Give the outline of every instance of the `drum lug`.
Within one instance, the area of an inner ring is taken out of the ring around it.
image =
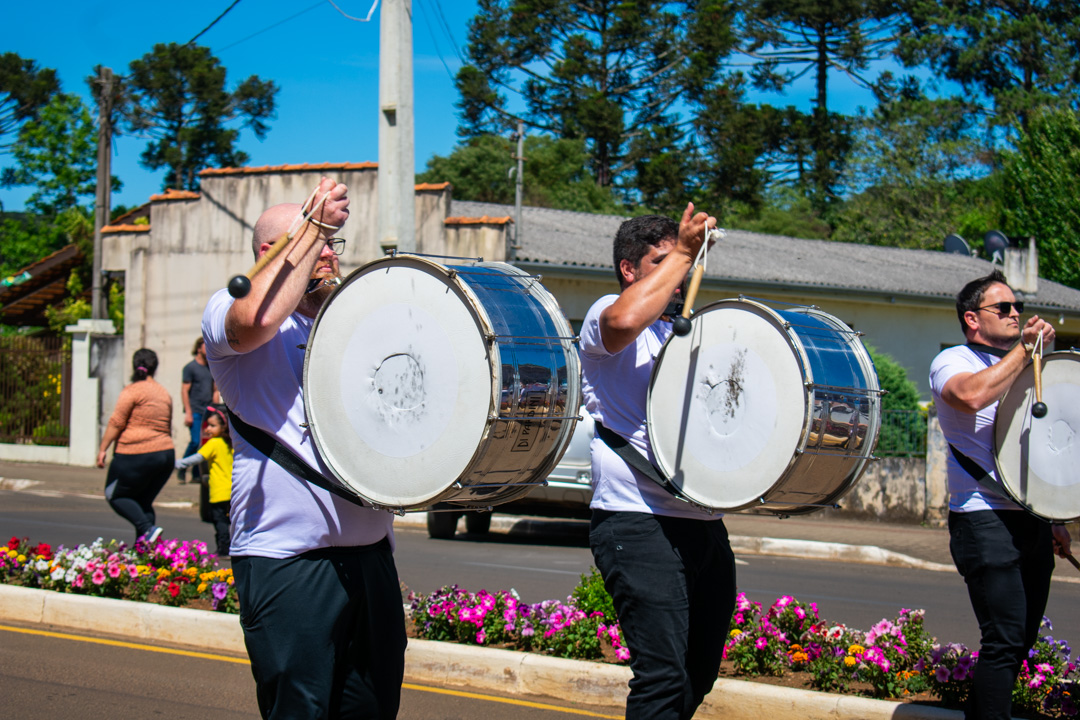
[[[304,422],[299,424],[299,427],[306,429],[309,428],[309,423]]]
[[[296,348],[302,350],[306,350],[307,346],[306,344],[300,344],[296,346]]]
[[[447,277],[450,279],[454,279],[457,277],[458,273],[455,269],[449,268],[447,270]]]

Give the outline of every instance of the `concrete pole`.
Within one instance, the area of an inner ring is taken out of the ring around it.
[[[106,308],[104,300],[101,268],[102,250],[102,229],[109,221],[111,198],[111,149],[113,86],[113,74],[110,68],[100,66],[97,81],[100,87],[95,208],[92,272],[92,319],[102,319],[106,317]]]
[[[515,193],[515,210],[513,239],[506,251],[507,262],[512,263],[516,260],[516,252],[520,247],[520,238],[522,217],[524,144],[524,122],[518,119],[515,136],[517,141],[516,152]]]
[[[404,252],[416,252],[415,223],[415,182],[411,0],[384,0],[380,18],[379,155],[378,159],[379,241],[381,246],[393,246]]]

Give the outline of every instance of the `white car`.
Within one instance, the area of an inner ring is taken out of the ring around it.
[[[595,431],[594,419],[582,407],[580,413],[582,420],[578,422],[566,451],[559,462],[547,477],[545,485],[538,486],[523,498],[497,506],[494,511],[503,514],[586,519],[590,517],[589,504],[592,498],[590,445]],[[442,511],[427,513],[427,527],[430,538],[447,539],[454,537],[459,519],[464,514],[466,529],[469,533],[478,534],[486,533],[490,527],[492,512],[465,512]]]

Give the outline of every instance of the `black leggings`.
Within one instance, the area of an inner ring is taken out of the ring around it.
[[[168,480],[174,468],[175,452],[171,450],[137,454],[114,454],[108,469],[105,488],[106,499],[117,514],[129,521],[136,529],[136,539],[149,533],[156,523],[153,501]]]

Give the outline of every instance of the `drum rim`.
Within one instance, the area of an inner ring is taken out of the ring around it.
[[[305,417],[319,456],[338,482],[373,506],[398,511],[421,511],[456,495],[455,484],[472,473],[492,440],[492,430],[498,416],[500,383],[497,375],[502,365],[501,348],[497,341],[486,342],[488,349],[488,367],[491,378],[486,425],[476,449],[462,468],[461,473],[436,495],[420,503],[398,504],[372,498],[345,478],[343,472],[329,459],[324,440],[315,423],[310,422],[312,412],[310,394],[304,394]],[[468,300],[468,309],[484,338],[495,338],[494,327],[488,312],[468,283],[461,280],[451,265],[441,263],[422,255],[397,254],[374,259],[351,271],[318,310],[306,345],[302,378],[307,387],[313,349],[319,325],[337,293],[369,272],[378,271],[380,265],[407,266],[411,264],[416,268],[436,274]],[[563,353],[566,359],[568,377],[579,377],[577,384],[568,384],[567,407],[575,410],[581,406],[580,359],[572,341],[562,340]],[[531,285],[527,287],[530,297],[541,304],[556,326],[567,337],[576,335],[553,295],[541,283],[542,293],[534,292]],[[554,445],[545,466],[539,467],[534,477],[545,478],[558,463],[571,441],[577,419],[565,424],[561,440]],[[513,265],[505,262],[452,258],[472,267],[493,268],[510,277],[535,277]],[[518,491],[497,499],[496,505],[518,499],[532,490],[532,484],[519,483]],[[453,503],[465,507],[481,507],[473,502]],[[516,483],[508,483],[506,488],[513,488]]]
[[[813,383],[813,371],[803,343],[791,329],[791,323],[776,310],[761,302],[740,296],[718,300],[703,306],[691,316],[691,324],[698,315],[724,307],[745,309],[749,305],[780,330],[799,364],[803,374],[803,429],[801,439],[784,469],[771,485],[761,493],[759,499],[736,505],[724,506],[708,506],[686,495],[684,488],[678,487],[679,492],[693,504],[710,512],[736,512],[758,508],[771,513],[792,514],[813,511],[802,506],[788,506],[770,507],[767,500],[763,505],[760,500],[789,480],[791,473],[799,463],[808,444],[813,416],[811,404],[813,393],[807,383]],[[881,413],[880,402],[880,383],[871,356],[852,329],[835,316],[815,306],[794,306],[795,311],[813,315],[829,324],[836,332],[845,334],[868,383],[866,391],[871,400],[876,402],[877,412],[871,414],[871,423],[868,427],[868,435],[873,431],[873,444],[868,446],[862,456],[851,456],[859,462],[850,475],[850,480],[840,485],[835,492],[821,499],[821,504],[833,503],[852,489],[867,468],[880,436]],[[653,425],[652,399],[656,376],[668,346],[672,341],[673,335],[666,341],[658,354],[650,380],[646,404],[648,425]],[[664,466],[661,453],[653,445],[653,453],[661,470],[670,477],[671,473]]]
[[[476,296],[447,266],[423,256],[408,254],[396,254],[377,258],[364,264],[350,272],[319,309],[306,344],[302,378],[306,388],[311,367],[312,350],[315,344],[319,325],[336,295],[364,275],[378,270],[378,266],[392,264],[399,266],[413,262],[417,267],[442,276],[449,285],[468,298],[468,310],[477,323],[479,330],[489,336],[494,332],[490,320]],[[304,393],[305,418],[320,458],[338,482],[375,507],[399,510],[421,510],[441,501],[442,497],[450,493],[456,480],[450,482],[444,490],[436,496],[421,503],[399,504],[391,503],[371,497],[345,478],[343,472],[330,460],[329,453],[324,449],[325,441],[316,424],[312,422],[311,395]],[[464,465],[460,478],[467,474],[470,467],[474,465],[480,452],[489,440],[490,427],[486,427],[480,445]],[[492,383],[492,394],[488,400],[488,417],[492,413],[494,398],[494,383]],[[501,361],[496,345],[496,355],[491,357],[496,361]]]
[[[999,437],[999,433],[1004,431],[999,423],[1001,413],[997,412],[995,416],[993,431],[994,440],[993,449],[995,467],[998,483],[1007,498],[1029,513],[1047,521],[1055,523],[1069,523],[1080,519],[1080,515],[1068,517],[1060,517],[1036,510],[1029,502],[1016,496],[1010,484],[1012,480],[1010,469],[1004,467],[1000,459],[1001,444],[1004,438]],[[1080,349],[1056,350],[1042,356],[1044,363],[1054,359],[1069,359],[1075,362],[1080,362]],[[997,402],[999,411],[1002,405],[1010,396],[1020,377],[1019,375]],[[1021,370],[1021,375],[1034,374],[1030,363]]]

